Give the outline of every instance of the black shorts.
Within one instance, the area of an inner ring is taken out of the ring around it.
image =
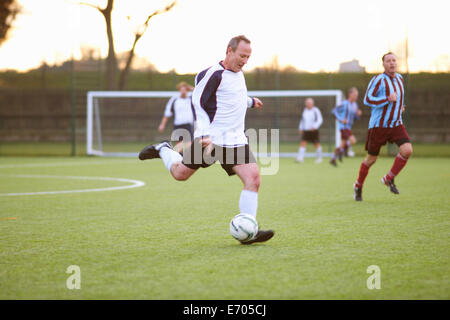
[[[309,131],[303,131],[302,137],[302,141],[305,141],[310,142],[315,144],[320,142],[319,135],[319,130],[313,130]]]
[[[248,145],[236,147],[224,147],[216,145],[212,145],[212,149],[202,147],[200,139],[195,139],[190,148],[184,151],[182,163],[189,168],[196,170],[200,168],[206,168],[218,161],[220,162],[222,167],[230,177],[236,173],[231,169],[236,165],[241,164],[256,163],[256,160]]]
[[[174,125],[171,137],[172,142],[173,141],[183,141],[183,137],[188,137],[186,135],[190,136],[190,141],[193,141],[193,136],[194,130],[193,125],[188,123],[189,124]],[[178,130],[181,129],[183,130]],[[187,131],[182,131],[185,130]]]

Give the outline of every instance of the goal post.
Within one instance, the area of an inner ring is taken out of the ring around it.
[[[98,99],[105,98],[114,98],[118,99],[123,98],[130,98],[134,99],[139,98],[165,98],[169,99],[175,95],[178,91],[87,91],[87,98],[86,123],[86,154],[89,155],[121,157],[122,156],[135,156],[137,153],[129,152],[105,152],[103,149],[101,126],[101,120]],[[94,133],[99,141],[99,146],[94,147]],[[94,131],[94,120],[96,125],[95,132]],[[106,109],[109,106],[105,106]]]
[[[86,155],[117,157],[132,157],[137,156],[136,146],[139,141],[139,146],[146,142],[157,142],[158,135],[154,133],[151,138],[149,132],[155,132],[164,110],[165,105],[169,99],[178,93],[177,91],[89,91],[87,95],[86,124]],[[254,120],[251,115],[247,114],[247,118],[255,128],[271,128],[280,129],[280,133],[286,132],[283,139],[299,142],[298,125],[300,120],[304,99],[311,97],[318,100],[316,104],[329,124],[325,129],[323,124],[321,131],[328,133],[325,137],[337,147],[340,143],[340,132],[336,121],[331,114],[331,108],[342,103],[343,95],[342,90],[261,90],[259,91],[248,91],[248,95],[263,98],[264,107],[262,113],[257,115],[258,119]],[[290,152],[280,152],[279,157],[294,157],[296,153]],[[124,146],[128,143],[129,147],[135,143],[134,151],[128,150]],[[330,152],[324,152],[323,156],[331,156]],[[116,147],[108,150],[108,145],[113,145]],[[314,156],[307,152],[306,156]]]

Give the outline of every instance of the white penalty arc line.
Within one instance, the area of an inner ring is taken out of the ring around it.
[[[76,193],[99,192],[106,191],[121,190],[135,188],[144,186],[145,182],[138,180],[126,179],[122,178],[100,177],[76,176],[63,176],[41,175],[0,175],[5,176],[20,178],[47,178],[64,179],[85,180],[108,181],[117,181],[121,182],[132,183],[130,185],[111,187],[102,188],[86,189],[68,190],[54,191],[32,192],[16,193],[0,193],[0,196],[12,196],[35,195],[65,194],[72,193]]]
[[[65,166],[96,165],[114,164],[123,163],[131,163],[131,161],[129,160],[119,160],[115,161],[113,160],[103,161],[99,160],[101,161],[84,161],[80,162],[72,161],[63,162],[47,163],[30,163],[8,164],[0,164],[0,169],[28,168],[41,167],[46,167]]]

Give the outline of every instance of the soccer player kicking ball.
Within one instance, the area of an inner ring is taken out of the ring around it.
[[[247,62],[251,54],[250,41],[244,36],[238,36],[231,39],[227,47],[225,59],[217,64],[199,73],[196,77],[192,100],[196,116],[196,126],[194,134],[194,142],[182,155],[174,150],[168,142],[164,142],[146,147],[140,152],[139,159],[143,160],[157,158],[161,158],[171,174],[176,180],[183,181],[188,179],[200,168],[210,167],[217,159],[229,176],[236,175],[243,181],[243,189],[240,196],[239,205],[240,212],[250,214],[256,218],[258,201],[258,192],[260,184],[260,173],[255,159],[249,148],[248,142],[244,132],[246,110],[251,107],[262,108],[262,102],[257,98],[248,97],[244,75],[242,69]],[[242,244],[249,244],[257,242],[265,242],[273,237],[275,231],[269,230],[259,230],[253,239],[246,241],[241,241]]]
[[[397,68],[397,60],[395,55],[391,51],[382,57],[383,65],[385,72],[372,78],[369,84],[364,100],[364,104],[372,108],[365,148],[369,152],[360,167],[359,175],[354,185],[354,199],[357,201],[362,201],[362,190],[364,181],[368,173],[370,167],[376,162],[380,149],[386,142],[395,143],[399,146],[399,151],[390,170],[380,181],[390,189],[393,194],[400,194],[394,182],[394,179],[406,164],[412,153],[412,146],[407,132],[403,124],[401,115],[404,110],[404,88],[402,76],[396,72]]]
[[[355,119],[359,119],[362,113],[358,107],[356,103],[358,96],[358,91],[354,86],[348,90],[347,100],[344,100],[342,104],[335,107],[332,111],[338,121],[338,125],[340,130],[341,136],[341,143],[339,147],[335,149],[335,151],[329,163],[337,167],[336,159],[338,158],[341,162],[343,157],[350,146],[356,143],[356,139],[351,130]]]

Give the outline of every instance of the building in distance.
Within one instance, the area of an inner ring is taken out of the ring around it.
[[[339,68],[339,72],[342,73],[348,72],[357,73],[364,73],[366,72],[365,67],[364,67],[359,64],[359,60],[353,59],[353,60],[345,62],[340,63]]]

